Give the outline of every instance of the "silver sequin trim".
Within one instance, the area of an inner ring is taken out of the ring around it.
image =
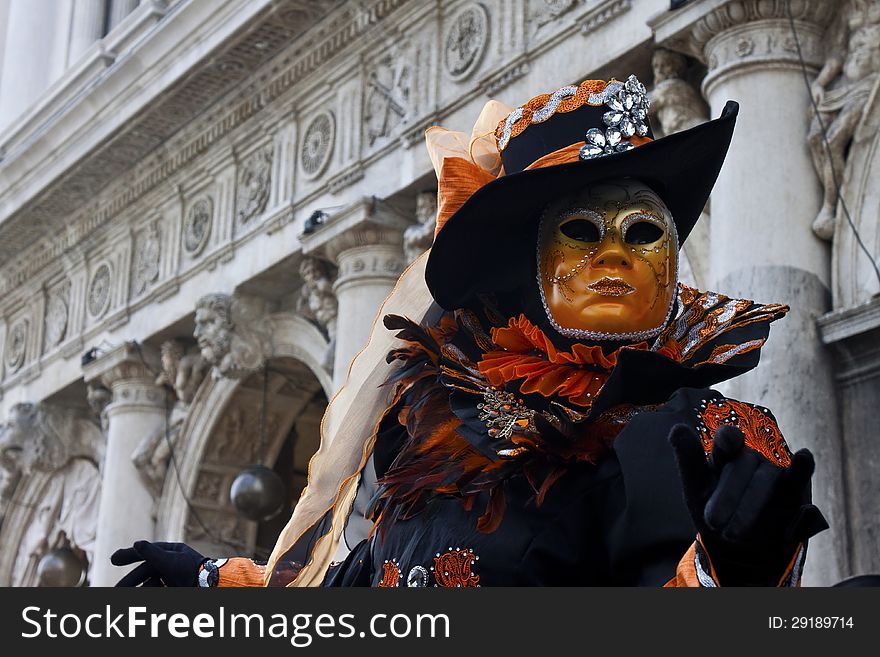
[[[531,123],[539,123],[547,120],[555,112],[562,100],[575,95],[578,88],[575,86],[569,86],[558,89],[551,95],[544,107],[534,112],[532,115]]]
[[[561,88],[554,92],[543,107],[533,112],[531,120],[532,124],[544,122],[553,115],[563,99],[575,95],[577,91],[578,86],[570,86]],[[624,87],[624,83],[619,81],[611,81],[602,92],[592,93],[588,96],[588,104],[595,106],[606,104],[607,99],[619,91]],[[505,122],[501,137],[498,142],[499,150],[504,150],[509,142],[513,125],[522,117],[525,107],[518,107],[509,114]]]
[[[695,551],[694,561],[697,578],[701,586],[705,588],[717,588],[717,584],[709,574],[705,572],[701,563],[699,546]]]
[[[749,341],[736,345],[730,349],[715,356],[712,362],[719,363],[724,363],[743,351],[750,347],[754,347],[761,346],[765,341],[761,339]]]
[[[499,140],[499,150],[503,150],[509,141],[513,125],[522,117],[524,107],[519,107],[509,114],[505,122],[505,126],[501,137]]]
[[[731,319],[735,316],[737,300],[730,300],[723,306],[724,310],[718,318],[715,334],[722,330]],[[682,352],[682,356],[686,356],[702,338],[700,332],[705,326],[705,320],[693,326],[690,332],[688,341]],[[704,304],[704,308],[708,309],[716,304],[708,305]],[[713,294],[714,299],[717,303],[718,297]]]
[[[619,81],[611,81],[602,92],[595,93],[591,93],[588,98],[588,104],[596,106],[605,104],[610,97],[618,92],[624,87],[624,83]]]
[[[803,546],[801,546],[796,557],[792,570],[786,581],[782,586],[785,587],[796,587],[800,581],[802,565],[805,550]]]

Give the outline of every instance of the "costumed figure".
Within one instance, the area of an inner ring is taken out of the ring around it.
[[[632,75],[625,82],[590,80],[535,97],[516,109],[488,102],[470,135],[433,127],[425,133],[438,180],[437,234],[432,249],[406,270],[381,310],[387,332],[377,327],[324,418],[322,447],[311,462],[309,483],[266,566],[246,559],[208,560],[183,545],[140,543],[113,556],[118,565],[144,560],[123,582],[236,585],[472,587],[505,585],[798,586],[808,539],[828,525],[809,497],[814,461],[809,451],[790,452],[769,409],[726,397],[709,387],[755,368],[770,325],[789,309],[688,288],[677,281],[678,251],[702,211],[720,169],[732,135],[738,106],[730,101],[719,119],[653,141],[644,86]]]

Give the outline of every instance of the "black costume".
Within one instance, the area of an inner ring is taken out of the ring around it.
[[[490,149],[474,147],[483,138],[445,140],[462,148],[435,159],[448,133],[427,137],[439,180],[437,234],[425,269],[406,273],[389,299],[427,287],[434,302],[427,314],[384,316],[385,327],[398,333],[382,398],[372,396],[375,430],[351,440],[358,422],[348,423],[345,438],[324,444],[310,466],[309,483],[266,568],[242,558],[204,564],[201,580],[208,585],[259,585],[315,584],[334,586],[641,585],[655,586],[798,585],[808,538],[827,526],[809,497],[812,456],[805,450],[791,454],[769,409],[725,398],[710,387],[754,368],[772,323],[789,309],[667,284],[669,304],[665,322],[648,330],[620,333],[579,340],[559,328],[547,305],[535,256],[540,216],[549,202],[605,180],[631,177],[657,196],[671,218],[667,237],[677,247],[685,240],[706,203],[730,142],[738,106],[730,102],[719,119],[655,141],[647,122],[647,93],[632,75],[626,82],[593,80],[538,96],[500,119]],[[373,493],[366,513],[374,529],[340,564],[329,561],[352,513],[356,494]],[[382,383],[364,377],[357,392]],[[359,405],[356,391],[348,406]]]

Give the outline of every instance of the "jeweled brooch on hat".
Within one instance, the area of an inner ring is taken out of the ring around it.
[[[646,122],[649,106],[646,88],[635,75],[631,75],[617,92],[608,96],[605,105],[610,109],[601,116],[605,126],[604,132],[601,128],[593,127],[587,131],[584,146],[580,149],[579,157],[584,160],[630,150],[635,147],[629,140],[635,135],[644,136],[648,135],[649,130]]]

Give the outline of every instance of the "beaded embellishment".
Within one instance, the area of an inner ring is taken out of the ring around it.
[[[383,564],[383,571],[382,578],[377,586],[383,588],[389,588],[400,587],[401,571],[395,558],[391,560],[385,560]]]
[[[489,437],[500,439],[509,439],[514,432],[533,431],[532,420],[536,412],[523,405],[522,400],[516,398],[514,394],[494,387],[484,389],[483,395],[484,401],[476,406],[481,412],[478,418],[487,425]]]
[[[747,446],[759,452],[772,463],[781,467],[791,466],[791,458],[789,450],[774,418],[768,409],[731,399],[711,399],[702,401],[695,410],[697,417],[697,430],[700,435],[704,450],[708,455],[711,451],[715,432],[723,425],[730,425],[738,428],[743,432]]]
[[[473,573],[473,567],[480,557],[475,555],[472,549],[453,548],[449,547],[447,553],[436,553],[431,570],[434,574],[436,585],[440,587],[455,588],[479,587],[480,576]]]

